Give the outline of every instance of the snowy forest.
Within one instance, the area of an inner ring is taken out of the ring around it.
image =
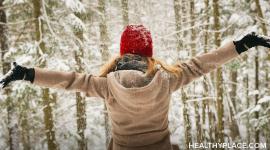
[[[0,0],[0,23],[1,77],[9,70],[12,62],[29,67],[38,67],[61,71],[75,71],[98,75],[100,67],[113,56],[119,54],[121,32],[127,24],[143,24],[151,31],[153,39],[154,57],[164,61],[168,64],[173,64],[179,61],[184,61],[192,57],[215,49],[227,41],[240,38],[244,35],[253,31],[263,35],[270,35],[270,0],[141,0],[4,0]],[[236,59],[213,72],[195,81],[174,93],[170,102],[169,123],[172,143],[177,143],[181,149],[189,149],[189,143],[229,142],[265,143],[270,150],[270,50],[262,47],[256,47],[241,55]],[[88,97],[81,93],[54,89],[42,88],[27,82],[13,82],[8,88],[0,90],[0,150],[87,150],[105,150],[110,140],[110,122],[104,101],[98,98]]]

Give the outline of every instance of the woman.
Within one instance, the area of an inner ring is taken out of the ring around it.
[[[238,41],[232,41],[217,49],[195,57],[186,62],[180,63],[173,66],[166,65],[152,57],[153,48],[151,34],[143,25],[128,25],[125,29],[121,37],[120,52],[120,56],[115,58],[103,67],[100,76],[96,76],[71,72],[65,72],[51,71],[39,68],[28,68],[20,66],[15,63],[13,68],[0,82],[5,88],[11,81],[20,80],[25,80],[40,86],[52,88],[58,88],[83,92],[88,96],[96,97],[100,97],[104,99],[111,119],[112,127],[112,139],[108,149],[113,150],[168,150],[172,149],[169,136],[170,134],[168,127],[168,114],[170,98],[172,93],[197,78],[209,72],[226,63],[236,57],[241,53],[246,51],[250,48],[257,46],[262,46],[270,48],[270,38],[256,35],[255,33],[248,34]]]

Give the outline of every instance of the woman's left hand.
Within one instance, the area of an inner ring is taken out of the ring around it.
[[[237,41],[234,41],[234,43],[239,54],[246,51],[247,50],[253,47],[259,46],[263,46],[269,48],[270,48],[270,37],[259,35],[254,32],[250,33],[246,35],[241,39]]]
[[[251,32],[250,38],[251,42],[250,40],[250,45],[251,47],[258,46],[262,46],[270,48],[270,37],[265,36],[261,35],[258,35],[253,32],[252,34]]]

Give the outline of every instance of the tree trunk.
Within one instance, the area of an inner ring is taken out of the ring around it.
[[[127,26],[129,23],[129,11],[128,4],[128,0],[121,0],[122,8],[122,12],[123,22],[123,26]]]
[[[102,58],[104,62],[108,60],[109,58],[109,53],[108,46],[109,38],[107,29],[106,18],[106,17],[105,0],[99,0],[98,3],[98,7],[99,5],[98,9],[100,13],[101,13],[99,26],[100,30],[100,48],[102,56]]]
[[[216,124],[216,119],[214,114],[211,110],[210,105],[208,105],[207,114],[208,114],[209,130],[209,134],[210,142],[213,143],[217,141],[215,141],[216,137],[215,135],[216,131],[216,126],[215,122]]]
[[[194,10],[195,12],[194,4],[194,0],[190,0],[189,3],[190,1],[190,10],[189,8],[190,13],[189,11],[190,16],[190,20],[191,34],[191,46],[190,44],[191,50],[191,57],[194,57],[196,54],[196,40],[195,42],[196,38],[196,31],[194,27],[195,21],[195,17]]]
[[[185,148],[188,149],[189,149],[189,143],[192,143],[191,127],[191,123],[190,122],[188,110],[186,102],[187,99],[185,91],[182,89],[180,90],[182,97],[181,97],[183,104],[183,115],[184,119],[185,137]],[[180,12],[182,11],[181,2],[180,0],[174,0],[174,5],[175,19],[175,23],[176,29],[175,27],[177,34],[176,33],[177,49],[178,55],[183,47],[181,39],[181,33],[179,32],[181,29],[181,24],[182,20],[181,18],[181,14],[184,15]],[[177,57],[178,60],[181,60],[179,59],[181,58]]]
[[[217,127],[217,137],[216,142],[224,143],[224,123],[223,118],[224,114],[223,103],[223,81],[222,72],[222,68],[218,68],[216,74],[216,93],[217,97],[216,101],[217,103],[217,113],[218,117]],[[215,43],[216,47],[219,47],[221,42],[220,31],[219,33],[220,28],[220,24],[219,20],[220,16],[219,9],[219,0],[213,0],[213,11],[214,21],[214,25],[215,35],[214,33]]]
[[[48,88],[44,88],[43,90],[42,88],[42,96],[44,108],[43,109],[44,117],[44,121],[46,134],[48,150],[55,150],[57,149],[57,145],[55,137],[55,129],[54,125],[52,108],[50,104],[55,101],[57,101],[51,98],[50,97],[50,92]],[[39,18],[43,15],[41,14],[42,4],[42,0],[32,0],[34,8],[34,18],[36,19],[35,22],[35,29],[36,41],[39,42],[39,50],[38,56],[41,56],[40,51],[44,54],[45,52],[46,54],[46,49],[45,44],[43,40],[44,29],[43,28],[43,23],[41,19]],[[42,60],[40,63],[40,67],[44,68],[45,66],[46,68],[46,60]]]
[[[246,73],[243,80],[245,88],[246,104],[246,109],[249,109],[250,106],[249,99],[250,101],[249,96],[249,78],[248,73]],[[249,143],[251,142],[250,139],[250,123],[249,116],[247,113],[246,121],[245,125],[246,123],[247,134],[246,141],[244,142]],[[244,61],[247,65],[248,63],[248,54],[245,54],[244,59]]]
[[[7,107],[7,119],[9,138],[9,148],[10,150],[14,150],[19,149],[19,139],[18,123],[16,119],[17,117],[16,118],[17,115],[15,111],[15,104],[13,101],[12,97],[10,97],[11,91],[12,90],[8,87],[4,89],[4,94],[7,95],[6,101]],[[10,70],[10,62],[6,60],[5,60],[4,56],[9,49],[8,40],[8,26],[5,24],[0,24],[0,41],[1,57],[2,69],[2,73],[5,74]],[[3,10],[5,9],[0,9],[0,22],[3,23],[7,23],[7,19],[6,12]],[[0,7],[3,7],[3,4],[4,0],[0,0]]]
[[[255,63],[255,90],[259,91],[259,57],[258,50],[256,50]],[[255,129],[255,143],[259,143],[260,141],[260,131],[258,126],[256,126]],[[257,105],[259,99],[259,95],[257,93],[255,96],[255,105]],[[257,120],[258,122],[259,120],[259,113],[257,110],[255,113],[255,117]],[[259,148],[256,148],[256,150],[259,150]]]
[[[257,12],[258,16],[262,19],[264,19],[264,16],[261,8],[260,1],[259,0],[255,0]],[[261,21],[260,24],[261,22],[261,28],[263,32],[264,35],[267,35],[267,28],[265,22]],[[270,53],[270,52],[268,52],[268,56]]]
[[[175,19],[176,33],[177,31],[176,35],[177,47],[177,53],[179,53],[180,52],[182,47],[181,34],[179,31],[181,30],[181,1],[179,0],[174,0],[174,5]]]
[[[190,0],[189,2],[190,2],[189,6],[190,6],[189,12],[190,18],[191,36],[191,40],[190,38],[191,44],[190,46],[191,50],[191,57],[194,57],[196,54],[196,31],[194,27],[195,23],[195,13],[194,0]],[[194,103],[195,117],[196,131],[196,135],[197,143],[201,143],[202,141],[201,124],[200,120],[199,107],[199,103],[195,101]],[[193,82],[193,91],[195,95],[195,90],[196,82]],[[195,98],[197,97],[192,97]]]
[[[237,76],[238,76],[236,68],[235,70],[234,68],[231,72],[232,90],[231,88],[230,95],[232,103],[232,107],[230,104],[229,110],[230,108],[231,122],[229,122],[230,128],[230,137],[231,137],[233,141],[238,137],[240,136],[239,130],[238,126],[237,121],[235,118],[235,112],[237,111],[236,106],[237,87]]]
[[[248,95],[249,91],[248,87],[249,89],[249,80],[248,82],[249,78],[248,75],[246,75],[245,80],[247,90],[246,91],[246,108],[248,109],[250,107],[249,100],[249,96]],[[250,143],[250,126],[249,115],[247,115],[247,124],[246,122],[247,130],[247,143]]]
[[[109,53],[108,46],[109,38],[107,29],[106,18],[105,0],[99,0],[98,3],[98,8],[100,13],[101,13],[99,26],[100,30],[100,49],[102,57],[103,62],[107,61],[109,58]],[[106,147],[108,147],[110,140],[110,132],[109,117],[107,111],[106,103],[104,103],[104,111],[105,129],[106,143]]]
[[[202,141],[203,139],[206,143],[209,142],[213,141],[212,133],[213,133],[211,126],[211,116],[210,114],[212,113],[210,109],[211,100],[207,99],[203,101],[202,116],[203,131],[202,132]],[[209,25],[207,25],[205,26],[204,41],[204,53],[206,53],[208,52],[208,48],[209,32],[208,34]],[[209,96],[209,89],[207,83],[207,78],[208,77],[204,76],[203,87],[204,87],[204,91],[203,96],[205,97]],[[208,8],[209,6],[209,0],[204,0],[205,8],[205,13],[208,14],[209,12]],[[206,137],[207,133],[207,130],[206,125],[207,127],[206,120],[206,115],[208,116],[208,120],[209,128],[208,130],[209,138]],[[209,15],[206,15],[206,24],[208,24],[210,19]]]
[[[21,117],[23,117],[21,121],[23,122],[21,122],[22,132],[22,138],[23,150],[30,150],[31,148],[30,140],[29,129],[30,131],[29,123],[28,121],[26,112],[24,112],[23,116]]]
[[[188,16],[188,1],[186,0],[181,0],[181,8],[182,6],[181,11],[181,15],[182,13],[181,17],[182,15],[181,22],[182,27],[186,27],[185,26],[187,23],[187,17],[185,16]],[[183,32],[183,37],[186,37],[187,33],[187,30]]]
[[[42,90],[42,96],[44,108],[43,109],[44,116],[45,128],[47,140],[48,150],[56,150],[57,148],[57,146],[55,136],[55,130],[53,118],[53,114],[51,104],[53,100],[50,97],[49,89],[47,88],[46,88]]]
[[[77,92],[76,93],[76,102],[77,118],[77,133],[80,137],[81,138],[77,140],[78,144],[78,150],[87,150],[87,142],[85,138],[85,134],[84,134],[86,127],[86,109],[85,98],[81,96],[81,93]]]
[[[188,111],[188,105],[186,103],[187,97],[185,92],[182,88],[181,91],[183,106],[183,113],[184,121],[185,141],[185,148],[188,149],[189,149],[189,144],[192,143],[191,125],[191,124]]]
[[[23,148],[23,150],[29,150],[31,149],[30,138],[30,128],[28,116],[30,114],[28,113],[29,107],[29,101],[31,98],[30,99],[28,95],[30,95],[34,94],[28,91],[30,90],[25,89],[25,92],[23,93],[23,97],[20,98],[23,100],[21,105],[20,116],[21,137]]]
[[[81,138],[77,140],[78,144],[78,149],[81,150],[87,150],[87,142],[85,136],[85,132],[87,124],[86,121],[86,106],[85,97],[82,96],[80,92],[76,92],[76,102],[77,120],[77,133],[80,137]],[[84,56],[83,43],[84,39],[83,38],[83,30],[81,29],[76,29],[78,30],[74,31],[76,36],[80,41],[78,43],[79,46],[79,50],[74,52],[75,54],[74,53],[76,64],[76,72],[78,72],[80,73],[84,71],[83,67],[82,60]],[[82,14],[76,13],[75,14],[76,16],[82,20],[83,19]]]
[[[265,84],[267,91],[265,91],[269,94],[268,95],[270,94],[270,85],[269,81],[270,83],[269,75],[270,77],[269,73],[270,71],[268,62],[269,64],[270,60],[270,49],[267,49],[266,53],[268,54],[266,59],[265,61],[264,59],[265,63],[263,63],[265,70],[266,74],[265,79]],[[263,12],[261,8],[260,2],[259,0],[255,0],[257,10],[257,14],[261,19],[265,19],[264,18]],[[266,124],[266,127],[265,132],[264,132],[266,136],[265,136],[267,144],[268,143],[270,143],[270,126],[269,122],[267,126]],[[261,26],[260,26],[262,30],[264,35],[268,36],[268,32],[266,23],[265,22],[265,21],[260,20]],[[263,107],[265,109],[267,109],[269,106],[269,104],[264,104]],[[269,117],[270,113],[267,114],[263,114],[265,115],[268,115]],[[256,133],[256,135],[258,134],[260,133]]]

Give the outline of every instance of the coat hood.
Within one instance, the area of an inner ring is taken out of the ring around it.
[[[166,72],[162,70],[158,70],[154,76],[152,77],[147,77],[143,72],[135,70],[120,70],[118,71],[112,72],[107,75],[108,88],[112,94],[115,92],[120,92],[124,95],[128,97],[133,97],[134,99],[138,99],[138,94],[141,93],[145,93],[147,90],[148,94],[147,95],[151,95],[152,92],[154,96],[155,94],[156,96],[156,91],[162,90],[160,89],[164,86],[160,86],[169,84],[168,81],[168,77],[166,76]],[[142,97],[145,96],[145,95],[142,95]]]
[[[143,87],[149,84],[152,80],[152,78],[146,76],[143,72],[135,70],[122,70],[120,71],[116,71],[114,74],[114,79],[117,80],[118,83],[125,88],[138,88]]]

